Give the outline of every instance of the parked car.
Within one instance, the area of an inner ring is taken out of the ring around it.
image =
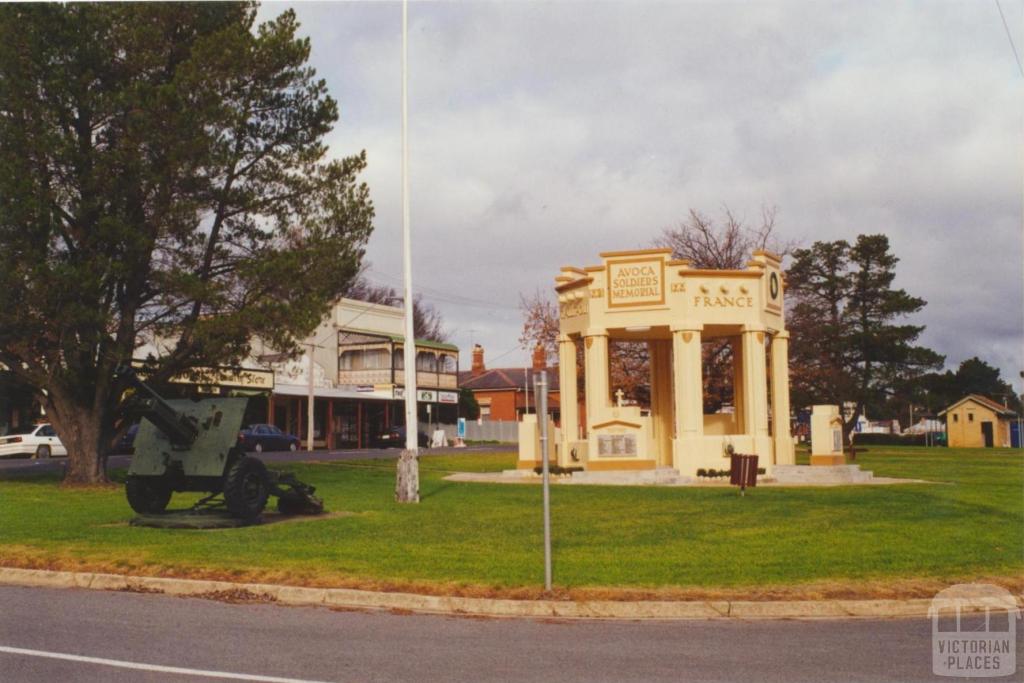
[[[404,425],[394,426],[386,430],[377,437],[377,446],[380,448],[386,448],[391,447],[404,448],[406,439],[406,430]],[[428,437],[425,432],[419,430],[417,439],[419,448],[429,448],[430,442]]]
[[[0,457],[23,455],[29,455],[36,458],[48,458],[52,456],[66,456],[67,452],[52,426],[47,423],[14,429],[5,436],[0,437]]]
[[[130,425],[124,434],[112,444],[111,455],[130,455],[134,454],[134,441],[139,429],[139,423]]]
[[[275,425],[265,424],[253,424],[242,430],[239,434],[239,444],[247,451],[261,452],[266,451],[294,451],[298,450],[300,439],[296,436],[287,434]]]

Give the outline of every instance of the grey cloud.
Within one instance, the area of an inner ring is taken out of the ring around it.
[[[596,263],[598,251],[644,245],[693,207],[714,214],[724,202],[745,216],[756,217],[764,204],[779,206],[779,226],[785,236],[804,240],[854,238],[860,232],[887,232],[900,259],[898,283],[930,302],[916,320],[929,326],[924,339],[955,363],[972,354],[990,358],[1012,379],[1022,364],[1022,329],[1021,150],[1022,88],[998,13],[988,3],[807,2],[768,3],[410,3],[412,212],[416,283],[495,304],[494,310],[438,301],[465,351],[473,339],[496,352],[513,347],[519,332],[518,293],[550,286],[559,265]],[[309,3],[295,6],[312,41],[314,63],[341,104],[342,121],[331,138],[332,153],[340,156],[366,148],[371,162],[366,175],[378,209],[377,227],[368,252],[376,270],[400,276],[399,141],[400,16],[398,3]],[[1003,0],[1019,46],[1021,5]],[[504,360],[522,364],[526,353],[511,353]],[[284,5],[266,5],[262,15],[271,16]]]

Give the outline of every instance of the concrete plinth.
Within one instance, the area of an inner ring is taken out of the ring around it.
[[[837,455],[831,454],[833,455],[810,455],[810,465],[815,466],[838,466],[845,465],[845,456],[841,454]]]
[[[870,482],[873,478],[873,473],[869,471],[861,471],[859,465],[806,466],[790,465],[777,465],[773,471],[773,477],[776,483],[783,484],[803,484],[810,485],[819,484],[823,485],[834,484],[853,484]]]
[[[624,470],[612,471],[586,471],[574,472],[566,483],[624,485],[674,485],[693,481],[693,477],[683,476],[674,468],[655,468],[653,469],[628,471]]]

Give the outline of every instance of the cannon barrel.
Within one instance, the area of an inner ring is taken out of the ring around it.
[[[122,365],[115,370],[116,375],[127,380],[137,393],[129,399],[126,408],[127,412],[135,417],[145,418],[154,424],[176,447],[187,448],[192,446],[199,434],[198,426],[192,418],[179,412],[169,405],[159,394],[140,379],[134,369],[129,366]]]

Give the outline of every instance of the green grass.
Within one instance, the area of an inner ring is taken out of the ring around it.
[[[733,488],[552,487],[553,548],[556,582],[561,587],[599,587],[713,589],[912,580],[958,581],[974,577],[1020,577],[1024,572],[1024,459],[1020,451],[871,447],[857,461],[878,476],[918,478],[938,483],[828,488],[757,488],[741,498]],[[266,579],[325,585],[466,586],[507,592],[535,588],[542,582],[541,489],[537,486],[444,482],[448,471],[490,471],[514,466],[513,453],[494,455],[431,456],[421,460],[421,505],[398,505],[393,502],[394,463],[381,461],[299,465],[289,468],[319,488],[329,510],[346,515],[230,530],[200,531],[135,528],[123,524],[132,514],[120,489],[71,490],[60,488],[54,476],[0,481],[0,564]],[[171,506],[189,499],[180,493]]]

